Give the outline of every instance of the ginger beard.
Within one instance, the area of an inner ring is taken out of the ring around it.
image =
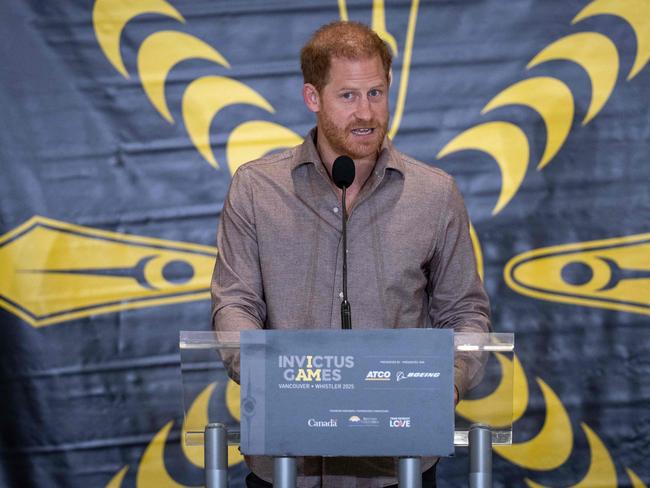
[[[325,137],[331,147],[337,154],[350,156],[354,160],[366,158],[378,154],[387,131],[388,119],[387,115],[382,121],[376,118],[366,121],[356,120],[348,124],[343,128],[337,125],[335,121],[330,117],[324,106],[318,114],[318,127],[321,137]],[[363,131],[358,132],[359,129],[370,129],[370,133],[363,134]]]

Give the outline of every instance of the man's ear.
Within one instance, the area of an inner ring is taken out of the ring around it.
[[[318,91],[315,86],[309,83],[305,83],[303,86],[303,97],[305,104],[309,110],[315,113],[320,112],[320,97]]]

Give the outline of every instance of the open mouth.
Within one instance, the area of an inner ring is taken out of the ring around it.
[[[363,136],[372,134],[374,132],[374,128],[355,128],[357,129],[352,129],[351,131],[354,135]]]

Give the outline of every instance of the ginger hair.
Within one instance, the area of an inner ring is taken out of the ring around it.
[[[329,80],[329,72],[332,58],[357,59],[364,59],[371,58],[376,55],[380,57],[386,77],[387,82],[390,82],[390,72],[392,61],[392,56],[387,46],[373,30],[362,23],[343,21],[337,21],[325,25],[317,30],[301,50],[301,68],[305,83],[313,84],[320,93]]]

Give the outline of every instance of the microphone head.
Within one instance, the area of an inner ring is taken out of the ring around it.
[[[343,155],[336,158],[332,167],[332,178],[337,187],[342,188],[348,188],[353,182],[355,178],[355,165],[352,159],[348,156]]]

